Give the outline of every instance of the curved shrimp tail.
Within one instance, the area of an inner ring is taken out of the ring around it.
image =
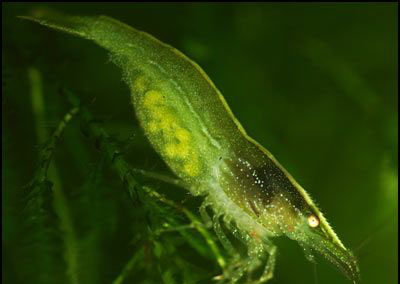
[[[70,16],[58,12],[46,9],[38,9],[32,11],[31,15],[27,16],[18,16],[18,18],[29,20],[38,23],[47,27],[51,28],[68,33],[82,37],[90,39],[90,23],[95,19],[93,17]]]
[[[30,16],[19,16],[19,18],[29,20],[50,28],[78,36],[95,42],[102,47],[114,54],[119,55],[127,54],[128,51],[132,51],[131,47],[127,46],[127,42],[135,41],[135,37],[141,37],[142,33],[131,27],[121,22],[106,16],[80,16],[68,15],[55,11],[42,9],[40,10],[34,10]]]

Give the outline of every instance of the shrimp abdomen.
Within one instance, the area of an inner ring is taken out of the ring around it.
[[[125,82],[129,85],[131,93],[131,100],[137,116],[148,138],[155,149],[176,174],[190,184],[202,182],[209,179],[218,160],[229,155],[233,152],[233,147],[238,147],[245,142],[243,129],[239,123],[234,117],[223,97],[202,69],[178,50],[158,40],[152,36],[106,16],[70,16],[51,12],[39,13],[33,17],[23,17],[46,26],[91,40],[109,51],[114,62],[122,68]]]

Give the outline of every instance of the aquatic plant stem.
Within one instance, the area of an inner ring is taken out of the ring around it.
[[[64,257],[67,267],[67,274],[71,284],[79,284],[78,271],[78,250],[75,230],[72,219],[67,200],[63,191],[61,180],[55,163],[52,159],[56,145],[69,121],[72,119],[79,109],[75,107],[69,111],[58,125],[54,132],[50,136],[44,125],[46,125],[45,110],[41,75],[38,69],[32,67],[28,69],[28,76],[31,87],[31,96],[32,108],[35,122],[38,144],[46,144],[39,154],[39,168],[35,176],[33,184],[39,184],[51,180],[52,184],[52,190],[54,195],[53,206],[56,213],[59,219],[59,224],[60,228],[63,233],[63,238],[65,250]]]

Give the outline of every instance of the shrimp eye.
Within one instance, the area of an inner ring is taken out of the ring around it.
[[[312,214],[308,216],[307,221],[308,221],[308,225],[313,228],[317,227],[320,223],[320,222],[317,216],[316,216]]]

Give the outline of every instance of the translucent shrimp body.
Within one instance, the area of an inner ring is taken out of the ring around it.
[[[204,196],[204,203],[200,210],[205,219],[209,219],[206,207],[213,209],[213,226],[223,245],[233,253],[234,248],[226,235],[221,222],[238,238],[246,245],[248,257],[242,261],[240,267],[233,268],[224,274],[224,280],[234,283],[264,264],[263,273],[254,281],[260,283],[265,282],[272,278],[275,262],[276,247],[271,242],[272,237],[284,235],[296,241],[307,250],[318,252],[338,267],[350,279],[356,284],[359,277],[358,266],[351,252],[346,249],[306,192],[266,149],[250,138],[232,113],[223,97],[202,69],[179,51],[147,34],[134,29],[120,22],[105,16],[91,17],[79,17],[48,13],[42,13],[31,17],[22,17],[49,27],[92,40],[109,51],[114,61],[123,70],[124,80],[131,90],[131,101],[137,116],[151,144],[175,174],[185,183],[192,194]]]

